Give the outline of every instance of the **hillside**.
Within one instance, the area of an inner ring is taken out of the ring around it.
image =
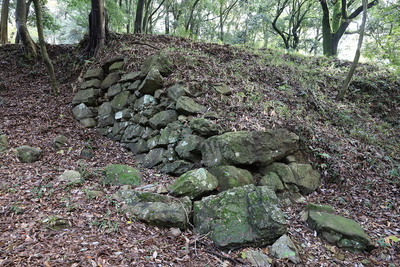
[[[358,67],[345,101],[336,101],[335,97],[350,66],[349,62],[297,55],[271,50],[255,50],[224,45],[208,44],[170,36],[136,36],[114,35],[97,59],[84,61],[79,54],[81,48],[69,46],[48,46],[61,88],[61,96],[51,96],[44,64],[22,57],[22,49],[16,45],[0,46],[0,82],[6,86],[0,93],[0,133],[7,136],[9,148],[0,152],[0,237],[0,266],[235,266],[245,266],[247,262],[241,258],[242,249],[227,253],[217,250],[207,238],[188,231],[177,237],[170,236],[167,229],[152,227],[126,217],[120,210],[120,205],[108,197],[119,188],[111,186],[104,187],[100,182],[101,168],[111,163],[135,165],[132,155],[117,143],[81,126],[73,119],[71,102],[75,88],[79,88],[82,74],[89,68],[100,66],[105,60],[122,55],[130,62],[125,71],[138,70],[145,58],[162,49],[170,50],[177,68],[164,82],[165,88],[178,82],[185,82],[203,104],[220,114],[218,123],[225,131],[254,130],[285,128],[297,134],[305,158],[322,174],[323,184],[320,189],[308,196],[304,202],[283,210],[289,224],[289,235],[298,245],[304,266],[400,266],[400,244],[387,237],[400,235],[400,210],[399,205],[400,163],[400,81],[387,70],[365,64]],[[316,236],[300,218],[300,213],[308,202],[332,205],[341,215],[359,222],[378,248],[371,253],[359,254],[347,252],[328,245]],[[15,148],[22,145],[41,147],[45,151],[42,160],[32,164],[20,163],[15,157]],[[64,171],[76,169],[85,175],[85,183],[75,186],[62,184],[55,179]],[[143,168],[144,182],[168,184],[175,178]],[[218,82],[224,82],[232,89],[232,95],[222,98],[210,86]],[[53,138],[61,134],[68,136],[67,148],[60,150],[52,147]],[[96,156],[89,159],[80,157],[80,153],[85,146],[93,148]],[[294,266],[289,260],[274,261],[275,266]],[[90,191],[101,191],[104,196],[92,196]],[[66,230],[55,230],[56,225],[64,225]]]

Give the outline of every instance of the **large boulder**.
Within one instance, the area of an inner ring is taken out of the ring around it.
[[[17,148],[16,147],[17,152],[17,156],[20,161],[24,163],[32,163],[37,161],[41,159],[42,155],[42,150],[38,148],[34,148],[29,146],[21,146]]]
[[[278,207],[278,200],[274,192],[267,187],[257,187],[253,185],[242,186],[224,191],[216,195],[206,197],[201,200],[194,203],[194,221],[195,231],[200,234],[208,234],[208,237],[214,241],[215,245],[223,249],[235,248],[249,246],[263,246],[271,244],[281,236],[287,232],[286,222],[283,213]]]
[[[209,167],[224,165],[230,165],[241,166],[246,165],[265,166],[282,159],[288,155],[298,150],[298,136],[284,129],[280,129],[278,130],[269,130],[262,132],[248,132],[244,131],[236,132],[229,132],[222,135],[210,137],[203,143],[202,152],[204,164]]]
[[[114,196],[117,200],[128,203],[121,208],[126,212],[129,213],[130,216],[155,226],[164,227],[178,227],[184,231],[187,227],[189,217],[188,215],[191,211],[192,205],[191,200],[187,197],[180,199],[173,198],[171,197],[153,193],[135,191],[123,186]]]
[[[177,196],[188,196],[192,199],[195,199],[207,193],[209,193],[216,189],[218,185],[218,180],[210,173],[204,168],[199,168],[201,169],[192,170],[182,175],[173,183],[168,187],[168,189],[172,195]]]
[[[238,168],[234,166],[217,166],[209,169],[209,171],[218,179],[219,189],[220,191],[224,191],[232,188],[252,184],[254,183],[253,177],[251,173],[247,170]]]
[[[105,167],[104,175],[105,173],[104,180],[103,180],[105,184],[118,185],[140,185],[142,181],[141,175],[139,171],[136,169],[132,167],[126,165],[116,164],[112,164]]]
[[[358,252],[367,251],[371,251],[375,248],[370,239],[366,234],[358,223],[353,220],[345,218],[341,216],[333,214],[322,212],[313,211],[309,211],[307,221],[311,229],[315,230],[321,237],[329,243],[349,251],[354,251]]]

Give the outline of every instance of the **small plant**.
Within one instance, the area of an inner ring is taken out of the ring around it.
[[[16,205],[11,205],[9,208],[12,213],[17,214],[22,214],[24,212],[24,208],[20,206]]]

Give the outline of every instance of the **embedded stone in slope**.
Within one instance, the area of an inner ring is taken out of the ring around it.
[[[72,101],[73,106],[75,106],[82,103],[86,104],[88,106],[97,106],[97,99],[99,95],[99,91],[100,90],[91,88],[92,89],[81,90],[76,93]]]
[[[80,104],[74,107],[72,111],[74,116],[77,120],[82,120],[82,119],[94,117],[94,115],[92,111],[83,103]]]
[[[17,148],[16,147],[17,152],[17,156],[20,161],[24,163],[32,163],[38,161],[42,156],[42,150],[38,148],[35,148],[27,146],[21,146]]]
[[[208,110],[207,109],[205,106],[201,105],[196,102],[191,98],[186,96],[183,96],[179,97],[176,103],[176,110],[181,113],[185,115],[193,115],[197,114],[204,113]]]
[[[209,138],[203,143],[202,152],[204,164],[209,167],[224,165],[231,165],[238,166],[247,165],[264,166],[270,164],[275,161],[283,159],[286,156],[298,150],[298,136],[284,129],[277,130],[269,130],[262,132],[247,132],[243,131],[239,132],[231,132]]]
[[[232,188],[252,184],[254,183],[253,177],[251,173],[247,170],[238,168],[234,166],[218,166],[209,169],[210,173],[211,173],[218,179],[219,189],[220,191],[224,191]]]
[[[162,77],[158,70],[153,68],[151,69],[150,69],[146,77],[142,83],[139,87],[138,91],[143,94],[147,94],[154,95],[155,91],[162,88]]]

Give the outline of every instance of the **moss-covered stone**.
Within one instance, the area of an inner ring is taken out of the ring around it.
[[[142,181],[141,175],[139,171],[136,169],[132,167],[126,165],[116,164],[111,164],[113,165],[108,165],[105,169],[105,175],[103,180],[105,184],[118,185],[140,185]]]

